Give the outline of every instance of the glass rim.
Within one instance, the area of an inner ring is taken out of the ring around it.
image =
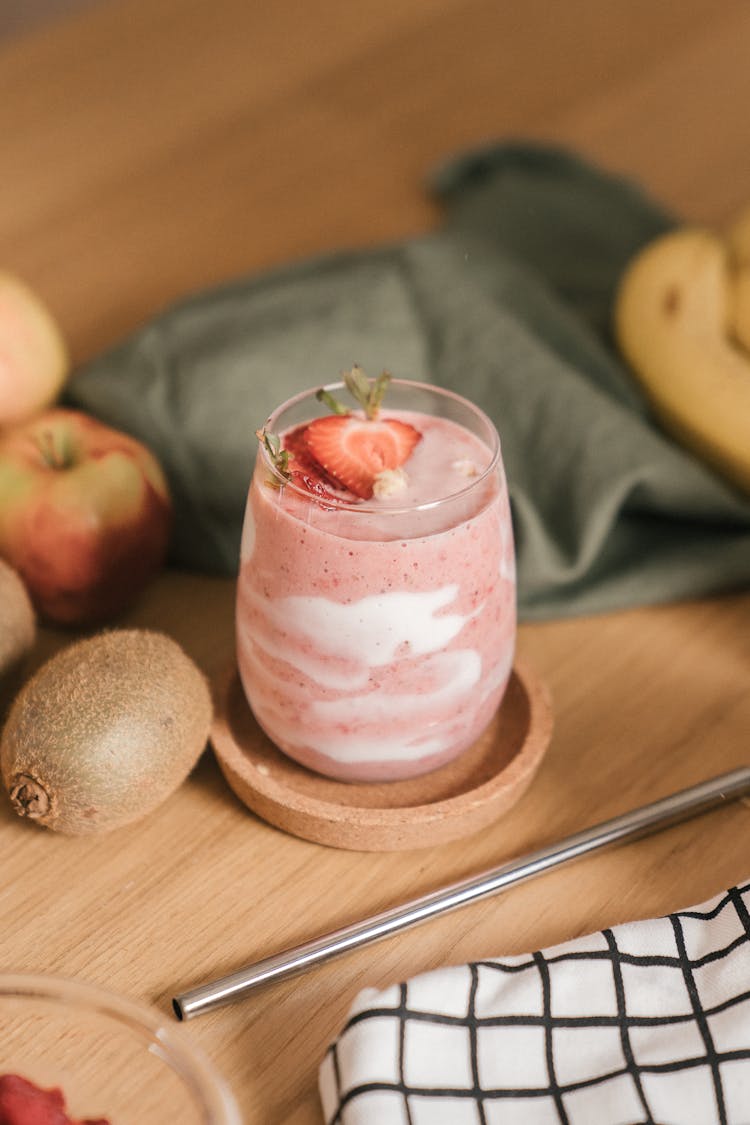
[[[466,485],[456,491],[432,500],[401,506],[379,505],[368,502],[346,500],[338,497],[319,496],[287,479],[274,464],[264,443],[259,443],[259,453],[266,467],[280,488],[286,489],[309,502],[313,502],[324,508],[390,517],[435,509],[468,496],[488,479],[496,471],[501,455],[501,442],[496,426],[484,410],[468,399],[454,391],[426,382],[393,378],[388,386],[417,391],[427,391],[464,407],[486,426],[492,441],[490,461],[480,473],[470,479]],[[263,430],[272,433],[276,432],[274,424],[283,412],[314,396],[321,390],[331,393],[347,388],[342,380],[309,388],[292,396],[276,407],[266,420]]]
[[[185,1084],[200,1102],[202,1114],[208,1113],[212,1125],[240,1125],[239,1111],[227,1084],[213,1063],[200,1047],[183,1037],[180,1031],[165,1024],[158,1009],[92,983],[70,977],[24,972],[1,972],[0,977],[0,1007],[5,1000],[31,1000],[83,1009],[108,1019],[141,1037],[147,1050],[166,1064]]]

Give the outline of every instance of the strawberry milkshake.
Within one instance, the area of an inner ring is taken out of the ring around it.
[[[261,442],[248,498],[243,530],[236,613],[238,666],[245,694],[260,726],[285,754],[315,771],[345,781],[382,781],[413,777],[443,765],[466,750],[488,725],[502,698],[512,666],[516,631],[514,554],[509,503],[496,431],[483,412],[455,394],[424,384],[380,378],[372,382],[356,367],[341,385],[299,395],[278,409],[258,436]]]

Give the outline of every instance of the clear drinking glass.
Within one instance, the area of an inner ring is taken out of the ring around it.
[[[422,437],[403,468],[409,485],[401,492],[370,500],[311,494],[299,479],[286,480],[262,443],[259,447],[244,519],[236,610],[237,658],[243,689],[258,723],[281,751],[307,767],[339,780],[380,781],[412,777],[439,767],[468,749],[487,726],[502,698],[512,666],[516,632],[515,566],[511,519],[498,435],[490,419],[467,399],[429,384],[392,380],[379,416],[406,419]],[[282,436],[328,411],[310,390],[285,402],[268,419],[264,430]],[[338,382],[325,389],[343,401],[347,393]]]
[[[165,1026],[159,1013],[92,985],[72,980],[42,975],[0,974],[0,1074],[17,1074],[43,1089],[60,1088],[65,1098],[67,1115],[76,1120],[104,1118],[113,1125],[163,1125],[167,1122],[183,1125],[241,1125],[241,1117],[231,1094],[207,1057],[177,1027]]]

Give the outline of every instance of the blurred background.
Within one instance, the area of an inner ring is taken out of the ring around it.
[[[0,37],[10,37],[22,33],[34,27],[107,0],[4,0],[0,10]]]
[[[527,137],[569,145],[614,170],[635,177],[674,211],[705,222],[726,221],[750,194],[750,150],[740,151],[726,122],[741,117],[750,101],[750,10],[744,0],[686,0],[678,5],[639,0],[503,3],[492,0],[390,0],[352,5],[345,0],[248,4],[246,0],[78,0],[5,0],[0,5],[0,128],[4,174],[0,190],[0,238],[5,268],[19,272],[46,298],[63,323],[77,363],[91,357],[177,297],[233,276],[344,246],[382,243],[424,230],[440,218],[426,185],[431,170],[457,152],[500,138]],[[44,171],[29,189],[30,173]]]

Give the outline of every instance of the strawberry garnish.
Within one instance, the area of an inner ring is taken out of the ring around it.
[[[329,478],[320,464],[314,459],[307,446],[305,439],[306,423],[284,434],[282,438],[283,448],[288,454],[288,469],[292,475],[296,473],[307,476],[312,480],[316,480],[336,487],[336,483]]]
[[[307,425],[302,433],[308,451],[326,474],[355,495],[365,500],[372,497],[376,477],[385,470],[397,469],[408,459],[422,435],[410,424],[395,418],[372,420],[351,415],[337,414],[316,419]]]
[[[342,499],[339,483],[328,475],[321,466],[312,456],[305,442],[306,425],[302,425],[283,435],[283,448],[289,455],[288,467],[289,477],[294,484],[317,497],[324,499]]]
[[[280,488],[284,481],[292,482],[315,496],[330,499],[347,499],[342,489],[362,499],[369,499],[374,495],[390,495],[405,488],[406,476],[399,471],[422,436],[412,425],[397,418],[380,419],[380,407],[391,377],[387,371],[370,381],[360,367],[355,366],[343,375],[343,383],[362,411],[354,416],[348,407],[337,400],[328,388],[320,388],[315,396],[334,413],[329,417],[318,418],[284,434],[283,438],[264,429],[255,432],[281,480],[269,479],[268,484]]]
[[[340,491],[336,482],[329,478],[311,456],[304,443],[304,434],[305,426],[301,426],[283,436],[283,442],[277,435],[265,430],[257,431],[256,435],[264,447],[281,481],[270,478],[267,483],[275,487],[280,487],[283,481],[289,482],[321,499],[341,499]]]

